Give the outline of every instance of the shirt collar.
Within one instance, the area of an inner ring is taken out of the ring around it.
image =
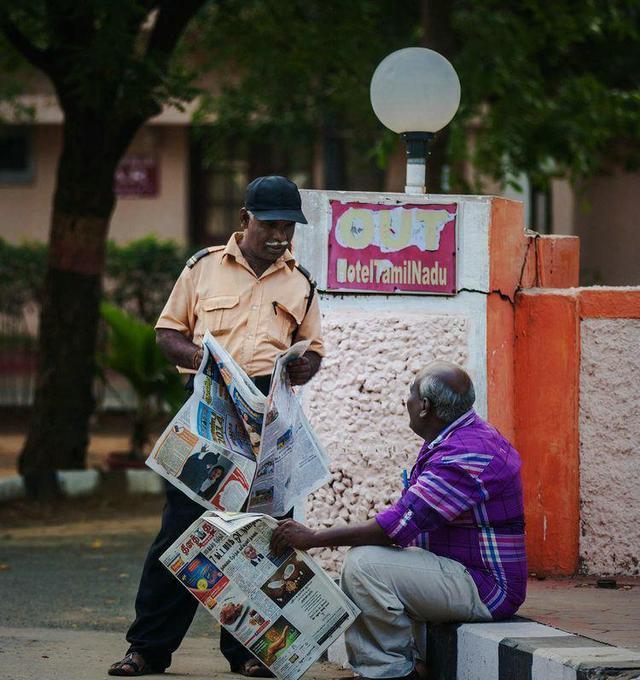
[[[223,257],[229,256],[236,260],[240,264],[251,271],[253,271],[244,256],[239,246],[241,240],[243,235],[243,231],[239,231],[232,234],[223,252]],[[270,271],[274,268],[278,269],[285,264],[292,270],[295,266],[296,262],[295,258],[288,248],[284,254],[277,259],[264,273],[263,275]]]
[[[455,431],[470,424],[475,419],[476,415],[474,409],[470,409],[440,432],[438,436],[427,445],[427,449],[431,449],[441,443],[451,435]]]

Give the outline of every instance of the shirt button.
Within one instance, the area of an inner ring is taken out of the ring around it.
[[[255,304],[251,306],[251,309],[255,310],[256,308],[257,310],[258,305],[255,305]]]

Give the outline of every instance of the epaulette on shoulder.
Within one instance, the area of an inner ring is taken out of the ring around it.
[[[308,270],[298,263],[296,263],[296,267],[309,283],[310,288],[310,292],[307,301],[305,315],[308,311],[311,305],[317,284]]]
[[[315,287],[316,283],[309,271],[304,267],[300,264],[296,262],[296,267],[305,278],[309,281],[310,285],[312,285]]]
[[[212,248],[204,248],[198,251],[187,260],[186,265],[189,269],[193,268],[198,261],[210,254],[224,248],[224,246],[217,246]]]

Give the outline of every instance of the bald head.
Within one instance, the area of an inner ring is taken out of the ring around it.
[[[434,361],[427,365],[420,373],[416,379],[416,383],[420,397],[428,401],[438,419],[447,424],[453,422],[459,418],[471,408],[475,400],[475,393],[473,384],[468,374],[459,365],[445,361]]]

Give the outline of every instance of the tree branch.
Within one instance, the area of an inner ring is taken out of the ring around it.
[[[53,79],[54,69],[50,50],[44,50],[36,47],[31,41],[15,24],[10,18],[6,10],[0,9],[0,28],[13,46],[27,61]]]
[[[208,0],[184,0],[178,3],[173,0],[164,0],[159,5],[158,14],[147,47],[146,56],[155,60],[160,67],[164,66],[169,59],[186,26],[201,7],[205,4]]]
[[[45,0],[46,18],[51,35],[56,38],[62,48],[74,45],[91,45],[95,33],[93,8],[90,3],[80,3],[64,0]]]
[[[135,130],[150,117],[161,111],[161,106],[153,97],[154,91],[161,82],[172,54],[188,23],[198,11],[208,0],[184,0],[180,3],[170,0],[156,0],[153,4],[157,14],[147,42],[146,50],[142,59],[153,65],[152,76],[146,75],[143,88],[147,96],[139,100],[144,103],[132,114],[128,114],[123,117],[119,143],[128,144],[130,131]]]

